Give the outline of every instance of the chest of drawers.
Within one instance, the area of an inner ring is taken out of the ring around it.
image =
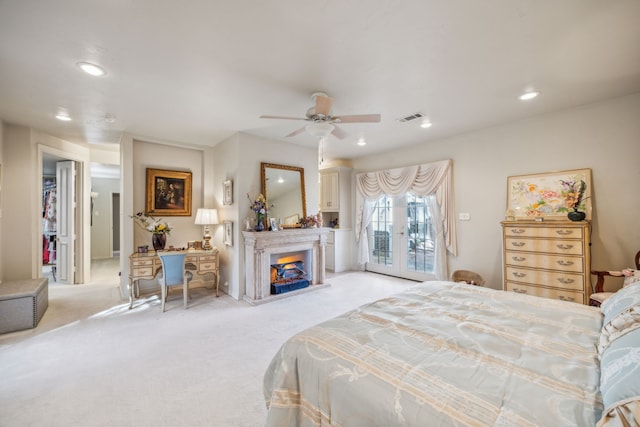
[[[504,290],[587,304],[591,293],[590,273],[590,224],[586,222],[556,221],[552,222],[506,221],[501,223],[503,228],[503,258]]]

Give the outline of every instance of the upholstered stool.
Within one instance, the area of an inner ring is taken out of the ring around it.
[[[31,328],[35,328],[41,319],[48,307],[48,278],[41,278],[39,279],[27,279],[4,282],[0,284],[0,333],[7,333]]]

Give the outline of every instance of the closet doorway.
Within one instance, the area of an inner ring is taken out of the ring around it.
[[[42,249],[41,268],[43,276],[49,276],[50,282],[65,284],[73,284],[78,283],[82,276],[80,253],[78,243],[81,236],[81,218],[78,207],[80,182],[82,163],[74,160],[67,159],[59,155],[42,152],[42,208],[41,223],[42,237]]]

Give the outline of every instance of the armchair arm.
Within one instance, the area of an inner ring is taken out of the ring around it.
[[[604,291],[604,284],[605,276],[622,277],[623,275],[621,271],[599,271],[591,270],[591,274],[598,276],[595,288],[594,293],[600,293]]]

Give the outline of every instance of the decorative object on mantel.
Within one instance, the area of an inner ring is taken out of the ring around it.
[[[195,221],[196,225],[204,225],[204,235],[203,233],[204,247],[203,245],[204,250],[211,250],[213,249],[210,243],[211,237],[210,232],[209,225],[215,225],[219,224],[217,209],[202,208],[198,208]]]
[[[171,225],[167,222],[162,222],[162,219],[154,217],[145,212],[138,212],[135,216],[130,216],[136,223],[139,226],[143,229],[152,233],[152,245],[156,251],[164,249],[166,244],[166,235],[171,233]]]
[[[318,223],[317,218],[315,215],[311,215],[301,219],[300,221],[302,228],[316,228]]]
[[[257,198],[252,201],[248,193],[247,196],[251,203],[250,208],[256,215],[256,223],[254,229],[256,231],[264,231],[265,227],[265,220],[268,213],[267,203],[265,198],[263,194],[259,194]]]
[[[508,198],[507,202],[508,220],[533,220],[540,218],[546,220],[563,220],[575,218],[582,218],[577,220],[590,220],[592,207],[590,202],[591,174],[591,169],[577,169],[572,170],[531,175],[525,175],[508,177]],[[509,215],[513,211],[513,216]],[[571,217],[567,214],[571,213]]]
[[[584,212],[579,211],[580,206],[581,206],[586,188],[586,184],[584,180],[580,180],[579,184],[575,179],[571,181],[561,181],[563,188],[563,194],[565,201],[565,206],[569,209],[574,209],[568,213],[568,219],[572,221],[581,221],[585,219],[586,215]]]

